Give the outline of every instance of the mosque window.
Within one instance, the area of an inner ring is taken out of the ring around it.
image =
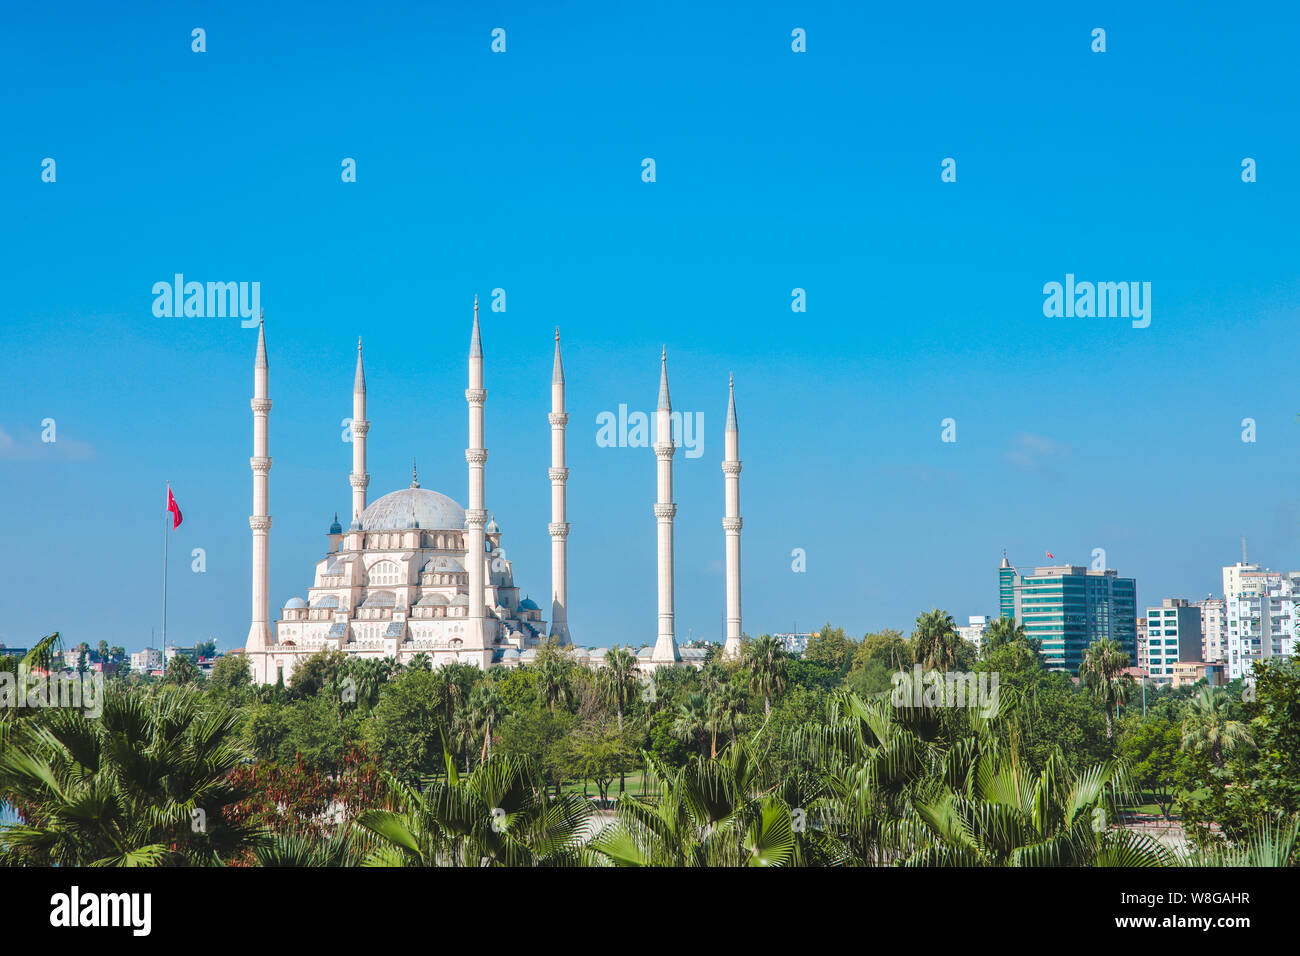
[[[389,561],[382,561],[372,567],[368,577],[368,583],[373,586],[397,585],[403,583],[401,579],[401,569],[396,563]]]

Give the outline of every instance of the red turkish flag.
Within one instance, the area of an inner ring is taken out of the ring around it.
[[[168,493],[167,510],[173,514],[173,529],[177,528],[182,522],[182,514],[171,490],[168,485]]]
[[[1046,555],[1048,559],[1054,559],[1054,557],[1050,552],[1046,552]]]

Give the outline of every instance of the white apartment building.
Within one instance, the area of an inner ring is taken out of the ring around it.
[[[1296,633],[1296,601],[1300,591],[1300,572],[1276,572],[1256,565],[1239,562],[1233,566],[1223,568],[1225,611],[1227,632],[1225,660],[1228,680],[1250,677],[1253,664],[1257,661],[1292,655]]]
[[[982,639],[992,620],[987,615],[969,615],[968,624],[957,627],[958,634],[964,640],[974,645],[977,652],[982,652]]]
[[[162,667],[162,653],[159,649],[150,647],[130,655],[130,668],[132,673],[147,673]]]
[[[1202,651],[1201,660],[1208,663],[1222,662],[1226,656],[1226,604],[1224,599],[1208,596],[1203,600],[1192,603],[1201,610],[1202,634]]]

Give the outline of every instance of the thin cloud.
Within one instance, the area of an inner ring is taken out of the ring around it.
[[[1020,470],[1032,473],[1047,475],[1056,475],[1056,467],[1069,458],[1069,447],[1049,437],[1024,432],[1016,434],[1012,441],[1012,448],[1004,454],[1004,460]]]

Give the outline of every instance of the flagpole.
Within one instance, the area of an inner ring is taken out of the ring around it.
[[[162,672],[165,679],[166,665],[166,636],[167,614],[167,582],[168,534],[167,521],[171,519],[171,514],[169,510],[165,513],[164,532],[163,590],[163,623],[162,646]],[[170,488],[168,480],[166,489],[168,494],[168,501],[170,504]]]

